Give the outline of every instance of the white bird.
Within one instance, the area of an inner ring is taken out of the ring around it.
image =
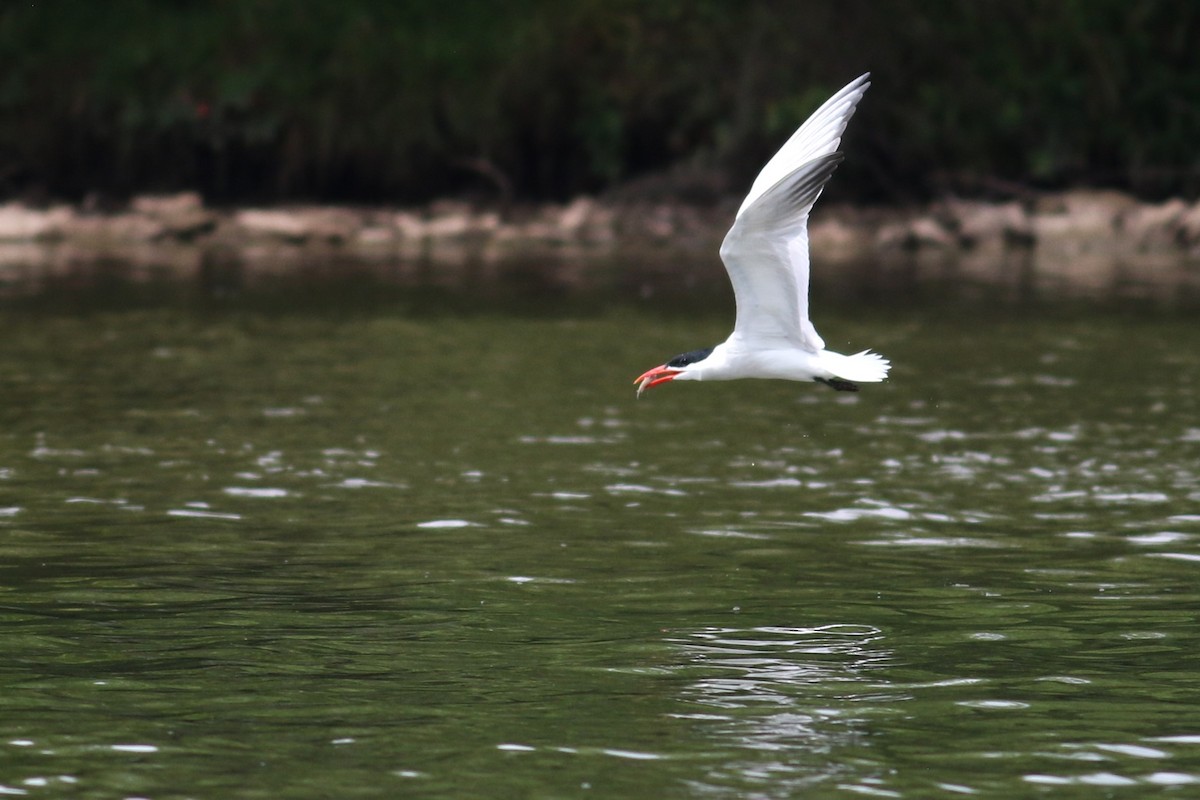
[[[847,124],[870,84],[868,72],[847,85],[818,108],[764,167],[753,184],[719,250],[734,290],[737,310],[734,330],[726,341],[714,347],[686,352],[642,374],[636,380],[638,397],[645,389],[674,380],[710,381],[758,378],[821,382],[839,391],[858,391],[858,383],[884,381],[891,364],[888,360],[867,350],[849,356],[827,350],[810,320],[808,309],[809,265],[807,222],[810,211],[843,156],[837,149]]]

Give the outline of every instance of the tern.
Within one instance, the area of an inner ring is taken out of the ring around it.
[[[737,299],[734,332],[721,344],[684,353],[643,373],[635,381],[639,398],[645,389],[676,380],[708,381],[756,378],[819,382],[839,391],[857,391],[859,383],[884,381],[890,367],[889,360],[867,350],[848,356],[828,350],[810,320],[808,311],[809,257],[807,225],[809,213],[843,156],[837,149],[848,122],[871,83],[869,72],[852,81],[819,107],[765,165],[742,203],[719,251]]]

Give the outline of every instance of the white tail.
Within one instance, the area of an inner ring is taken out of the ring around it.
[[[826,350],[820,353],[820,364],[830,372],[833,377],[853,382],[880,382],[885,379],[890,368],[890,361],[878,354],[866,350],[849,356]]]

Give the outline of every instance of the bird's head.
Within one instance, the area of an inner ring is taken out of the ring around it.
[[[674,357],[665,363],[648,370],[637,378],[634,383],[638,385],[637,393],[639,397],[646,389],[683,377],[697,370],[697,365],[705,359],[713,352],[713,348],[706,348],[688,352]]]

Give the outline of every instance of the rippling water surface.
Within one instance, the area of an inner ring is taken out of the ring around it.
[[[875,347],[894,359],[893,381],[852,395],[788,383],[679,384],[634,399],[631,378],[669,355],[722,339],[728,312],[664,315],[662,302],[572,306],[571,313],[456,308],[405,292],[214,300],[175,291],[161,299],[133,290],[61,303],[11,303],[0,320],[0,794],[33,797],[996,797],[1195,796],[1200,790],[1200,589],[1200,327],[1181,312],[1139,314],[875,304],[860,315],[830,308],[816,320],[832,348]]]

